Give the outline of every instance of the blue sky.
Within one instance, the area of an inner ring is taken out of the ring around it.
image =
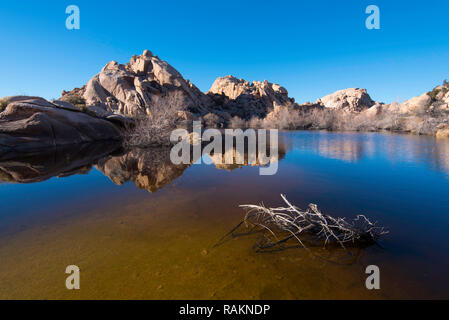
[[[133,54],[139,54],[147,48],[172,65],[205,92],[217,77],[231,74],[247,80],[267,80],[283,85],[298,102],[311,101],[340,89],[351,87],[366,87],[373,99],[384,102],[401,101],[429,90],[449,77],[449,0],[406,1],[400,0],[281,1],[248,0],[206,1],[102,1],[2,1],[0,5],[0,37],[1,41],[0,60],[0,96],[21,94],[38,95],[47,98],[58,98],[62,90],[83,85],[111,59],[125,64]],[[370,3],[380,7],[381,30],[366,30],[365,25],[365,9]],[[67,30],[65,7],[76,4],[81,10],[81,30]]]

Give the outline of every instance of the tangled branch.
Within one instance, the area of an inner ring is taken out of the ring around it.
[[[363,245],[375,243],[381,235],[388,233],[383,227],[379,227],[363,215],[358,215],[355,219],[348,221],[344,218],[336,218],[322,213],[315,204],[311,204],[305,211],[291,204],[284,195],[280,195],[288,207],[267,208],[263,205],[241,205],[241,207],[247,210],[244,219],[226,235],[234,235],[234,232],[243,225],[252,226],[251,232],[261,231],[264,235],[266,240],[264,244],[259,244],[259,249],[261,250],[278,247],[290,240],[296,240],[302,246],[307,249],[306,242],[318,242],[324,245],[337,244],[344,248],[348,245]]]

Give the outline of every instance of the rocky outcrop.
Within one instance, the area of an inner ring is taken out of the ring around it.
[[[224,119],[236,116],[242,119],[248,120],[253,117],[263,118],[277,106],[286,106],[294,104],[294,99],[288,97],[288,91],[280,85],[271,83],[266,80],[262,82],[258,81],[251,82],[231,76],[217,78],[210,89],[206,94],[214,100],[213,112]]]
[[[66,100],[71,97],[78,96],[84,100],[89,111],[100,117],[106,117],[114,114],[118,114],[128,117],[134,117],[153,113],[158,109],[170,108],[180,112],[189,112],[193,118],[201,119],[206,126],[226,127],[234,116],[244,120],[255,118],[263,119],[270,113],[277,113],[275,109],[290,108],[297,109],[301,107],[295,103],[294,99],[288,96],[288,91],[280,85],[266,81],[255,81],[251,82],[231,76],[217,78],[207,93],[203,93],[189,81],[184,79],[179,72],[167,63],[147,50],[141,55],[133,57],[125,66],[112,60],[82,88],[77,88],[69,92],[64,91],[61,100]],[[314,104],[309,104],[314,107],[341,109],[353,112],[359,112],[371,107],[375,104],[364,89],[353,88],[338,91],[320,99]],[[307,106],[301,109],[307,110]]]
[[[359,112],[372,107],[375,103],[368,94],[366,89],[352,88],[340,90],[324,97],[318,100],[317,103],[322,105],[327,108],[338,109],[354,112],[352,111]]]
[[[168,105],[175,108],[201,114],[207,113],[211,104],[210,99],[191,83],[183,78],[180,73],[166,62],[155,56],[150,51],[145,50],[142,55],[132,57],[125,66],[114,61],[110,62],[82,88],[77,88],[69,92],[64,91],[62,100],[66,99],[71,96],[80,96],[85,99],[86,107],[105,116],[113,114],[119,114],[130,117],[150,114],[154,108],[164,108]]]
[[[449,124],[443,124],[445,125],[440,125],[437,129],[436,134],[436,138],[449,138]]]
[[[449,85],[446,84],[442,86],[438,86],[430,92],[428,92],[416,97],[414,97],[406,101],[401,104],[392,104],[386,107],[390,109],[390,110],[398,112],[402,114],[420,114],[432,112],[433,113],[449,113]]]
[[[97,141],[112,140],[121,140],[121,133],[117,126],[107,120],[93,117],[78,110],[74,107],[66,104],[62,105],[54,104],[42,98],[36,97],[31,97],[21,96],[19,97],[11,97],[5,98],[7,102],[5,108],[0,114],[0,151],[28,151],[36,149]]]
[[[123,65],[114,61],[110,62],[82,88],[76,88],[71,91],[64,91],[61,100],[68,101],[74,97],[81,97],[86,102],[86,109],[101,117],[118,114],[128,117],[133,117],[151,114],[158,109],[170,108],[182,112],[189,112],[193,118],[201,119],[207,126],[225,126],[233,116],[237,116],[243,119],[248,119],[254,117],[263,117],[277,105],[283,106],[293,104],[294,100],[288,97],[288,91],[279,85],[271,83],[255,81],[251,83],[247,81],[230,76],[217,78],[207,94],[203,93],[189,81],[184,79],[179,72],[166,62],[146,50],[142,55],[132,57],[129,63]]]

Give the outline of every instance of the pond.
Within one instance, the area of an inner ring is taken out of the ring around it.
[[[377,133],[342,133],[295,131],[279,133],[282,150],[276,175],[262,176],[257,166],[200,164],[174,165],[170,161],[168,148],[124,150],[117,145],[105,143],[79,146],[23,155],[0,154],[0,299],[329,299],[449,298],[449,240],[449,141],[420,136]],[[306,249],[300,247],[260,253],[256,248],[261,234],[231,237],[216,247],[217,242],[242,219],[245,213],[238,205],[263,203],[267,206],[283,205],[280,194],[285,194],[290,202],[303,209],[313,202],[325,213],[335,216],[352,218],[361,213],[388,229],[389,233],[380,239],[378,244],[348,251],[341,248],[317,246]],[[380,290],[367,290],[365,268],[374,264],[380,269]],[[67,265],[77,265],[80,269],[80,290],[66,290]]]

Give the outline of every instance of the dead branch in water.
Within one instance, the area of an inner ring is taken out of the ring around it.
[[[235,236],[234,232],[244,225],[252,227],[251,232],[264,231],[266,242],[259,245],[259,250],[266,250],[280,247],[289,240],[296,240],[303,247],[307,249],[306,243],[314,242],[322,243],[324,246],[333,244],[337,244],[344,248],[348,245],[354,246],[371,244],[376,242],[380,236],[389,233],[383,227],[379,227],[363,215],[358,215],[355,219],[348,221],[344,218],[337,218],[321,213],[315,204],[311,204],[305,211],[291,204],[284,195],[280,195],[288,207],[268,208],[263,205],[241,205],[241,207],[247,210],[244,219],[226,235],[222,239],[229,235]]]

